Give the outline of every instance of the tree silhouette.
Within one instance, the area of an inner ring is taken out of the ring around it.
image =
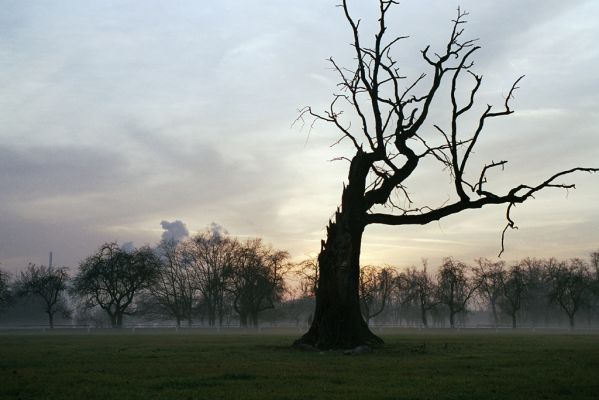
[[[160,260],[149,247],[142,247],[129,252],[119,247],[116,242],[103,244],[97,252],[86,259],[80,264],[78,273],[73,282],[72,292],[83,300],[86,306],[90,308],[98,306],[109,316],[113,328],[121,328],[123,324],[123,316],[132,314],[135,310],[135,299],[138,294],[152,286],[158,274],[160,267]]]
[[[54,329],[54,317],[58,312],[65,316],[70,316],[70,311],[64,297],[69,279],[68,273],[66,267],[54,268],[41,265],[30,264],[27,269],[21,272],[19,278],[16,283],[17,291],[20,296],[32,296],[40,298],[43,302],[44,306],[44,311],[48,316],[49,328]]]
[[[388,13],[398,2],[394,0],[379,0],[379,13],[377,31],[372,45],[365,45],[360,34],[360,21],[351,16],[347,1],[343,0],[341,6],[352,33],[355,62],[353,67],[345,68],[331,58],[330,62],[339,77],[339,92],[335,94],[327,110],[319,112],[307,107],[301,110],[298,120],[312,119],[311,126],[319,121],[331,124],[341,133],[339,141],[349,141],[355,149],[351,157],[339,157],[350,162],[347,181],[343,189],[340,206],[328,226],[326,241],[322,241],[318,259],[320,271],[314,319],[309,331],[294,343],[297,347],[314,346],[320,348],[347,348],[365,344],[381,346],[384,342],[370,331],[360,312],[359,286],[361,242],[365,228],[372,224],[401,225],[425,224],[462,211],[500,204],[507,204],[507,222],[501,238],[502,252],[505,231],[516,226],[509,213],[515,205],[526,201],[545,188],[573,188],[575,185],[558,183],[559,178],[577,171],[597,172],[594,168],[574,168],[558,172],[537,184],[518,184],[504,192],[493,192],[486,185],[490,171],[504,167],[508,161],[491,161],[473,171],[470,160],[486,124],[495,118],[513,114],[510,102],[522,78],[515,79],[500,109],[488,104],[476,117],[472,132],[464,126],[465,116],[479,112],[473,107],[484,77],[472,71],[472,56],[479,48],[474,40],[463,39],[463,27],[467,13],[458,9],[449,38],[442,51],[435,53],[428,46],[420,53],[432,72],[428,75],[423,73],[411,82],[402,75],[392,51],[403,36],[386,39]],[[439,205],[415,205],[404,185],[426,158],[436,160],[450,174],[457,199],[443,202]],[[448,128],[429,123],[429,116],[433,100],[439,97],[441,87],[448,87],[451,119]],[[473,85],[465,91],[465,101],[459,101],[458,84],[469,78]],[[345,118],[346,108],[352,112],[353,117]]]

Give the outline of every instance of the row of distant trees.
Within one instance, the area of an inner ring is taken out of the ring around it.
[[[362,270],[360,281],[360,293],[363,315],[367,320],[379,316],[381,322],[395,322],[405,320],[428,328],[431,318],[438,324],[444,324],[447,320],[452,328],[463,322],[469,312],[483,312],[489,315],[490,323],[496,327],[507,322],[515,329],[522,321],[534,326],[556,325],[566,318],[570,328],[574,328],[576,319],[584,314],[589,324],[599,315],[599,251],[591,254],[590,262],[578,257],[564,262],[554,258],[544,259],[527,258],[509,265],[502,261],[496,261],[480,258],[472,265],[450,258],[445,258],[435,274],[430,273],[425,262],[420,270],[413,267],[398,273],[394,268],[367,267]]]
[[[478,314],[478,321],[495,327],[508,324],[515,329],[522,323],[533,326],[543,326],[560,325],[565,319],[570,328],[574,328],[576,319],[584,316],[589,325],[599,319],[599,252],[593,252],[589,261],[579,258],[563,261],[554,258],[542,259],[527,258],[509,265],[504,262],[479,258],[471,265],[452,258],[445,258],[432,274],[425,260],[420,269],[413,267],[399,271],[393,267],[364,266],[361,270],[359,284],[360,305],[363,317],[369,322],[373,320],[377,323],[398,325],[403,323],[427,327],[431,325],[455,327],[459,324],[463,325],[469,315]],[[300,294],[293,304],[297,314],[298,304],[306,304],[305,299],[314,296],[318,289],[317,260],[307,260],[300,264]],[[307,316],[312,311],[307,304],[303,311]],[[487,317],[485,322],[480,316]]]
[[[81,262],[75,275],[71,277],[67,268],[30,265],[11,281],[6,273],[0,271],[0,307],[6,307],[23,297],[36,298],[47,315],[49,326],[53,328],[56,315],[85,323],[101,324],[107,319],[113,327],[122,327],[125,316],[145,320],[173,320],[178,325],[198,323],[214,326],[238,322],[240,326],[258,326],[260,318],[271,321],[284,320],[298,324],[310,322],[318,289],[318,262],[312,258],[293,265],[289,260],[289,253],[265,245],[259,238],[242,241],[217,232],[207,232],[178,241],[165,239],[156,247],[125,248],[115,243],[105,243],[94,253]],[[590,325],[599,315],[599,252],[594,252],[589,261],[577,258],[566,261],[527,258],[512,264],[480,258],[471,265],[446,257],[433,274],[424,260],[421,268],[412,267],[399,271],[392,267],[364,266],[360,274],[359,291],[362,314],[367,321],[395,325],[404,323],[426,327],[431,325],[455,327],[464,323],[469,314],[486,314],[490,325],[495,326],[510,324],[514,329],[524,323],[535,326],[556,325],[565,319],[572,329],[576,320],[585,316]]]
[[[35,297],[42,304],[51,328],[57,314],[67,318],[72,317],[81,322],[100,322],[103,318],[109,320],[112,327],[121,327],[125,316],[135,316],[139,318],[175,320],[179,327],[183,322],[191,325],[196,319],[211,326],[222,325],[225,317],[235,313],[240,324],[258,326],[258,313],[271,308],[282,301],[285,290],[284,274],[290,269],[289,254],[266,245],[259,239],[239,240],[213,232],[200,234],[182,241],[164,240],[156,247],[124,248],[115,242],[103,244],[97,251],[81,262],[74,277],[69,277],[68,268],[30,265],[11,283],[6,273],[0,273],[0,301],[6,306],[22,297]]]

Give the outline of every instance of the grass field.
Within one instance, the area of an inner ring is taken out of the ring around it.
[[[300,352],[289,348],[293,337],[287,334],[272,335],[146,334],[60,334],[0,335],[0,398],[5,399],[255,399],[559,399],[566,398],[599,399],[599,335],[535,334],[433,332],[429,333],[396,333],[383,336],[387,343],[384,349],[366,355],[346,356],[339,352]]]

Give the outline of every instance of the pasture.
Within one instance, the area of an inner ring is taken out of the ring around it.
[[[298,333],[256,334],[200,334],[191,332],[151,333],[125,331],[105,334],[68,333],[0,334],[0,398],[7,399],[351,399],[599,399],[599,334],[560,334],[432,331],[428,332],[395,331],[382,335],[387,346],[370,354],[347,356],[340,352],[299,352],[289,346]]]

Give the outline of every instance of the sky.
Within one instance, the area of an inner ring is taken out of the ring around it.
[[[30,263],[46,263],[52,250],[55,263],[74,267],[107,240],[155,245],[170,227],[193,233],[217,226],[240,238],[259,237],[299,259],[316,255],[328,220],[338,207],[348,164],[329,160],[352,154],[344,145],[329,147],[339,136],[332,127],[320,124],[311,130],[293,123],[303,105],[324,110],[336,88],[336,77],[326,60],[331,56],[347,67],[352,65],[351,33],[336,0],[226,0],[178,1],[88,0],[0,0],[0,264],[14,272]],[[599,167],[599,80],[596,75],[599,3],[592,0],[538,0],[522,1],[462,0],[459,5],[470,13],[465,35],[480,40],[474,71],[485,76],[480,101],[500,105],[516,77],[526,75],[512,104],[517,113],[488,125],[474,159],[481,165],[491,160],[509,159],[508,168],[491,176],[497,188],[538,182],[560,170],[576,166]],[[577,190],[544,192],[512,212],[519,229],[508,233],[503,259],[510,261],[527,256],[584,257],[599,247],[599,177],[577,174],[564,181],[577,184]],[[505,223],[505,207],[492,207],[456,215],[426,226],[368,227],[364,237],[362,264],[418,265],[423,257],[435,263],[447,255],[469,261],[477,257],[495,258],[500,249],[500,235]],[[388,36],[409,35],[394,52],[405,74],[414,77],[428,70],[419,53],[426,45],[439,49],[446,44],[458,3],[445,0],[405,0],[390,14]],[[436,166],[425,164],[407,183],[410,194],[437,207],[451,195],[446,174]],[[351,13],[362,20],[364,41],[372,39],[378,1],[349,0]],[[447,125],[441,100],[424,129],[433,134],[432,123]]]

